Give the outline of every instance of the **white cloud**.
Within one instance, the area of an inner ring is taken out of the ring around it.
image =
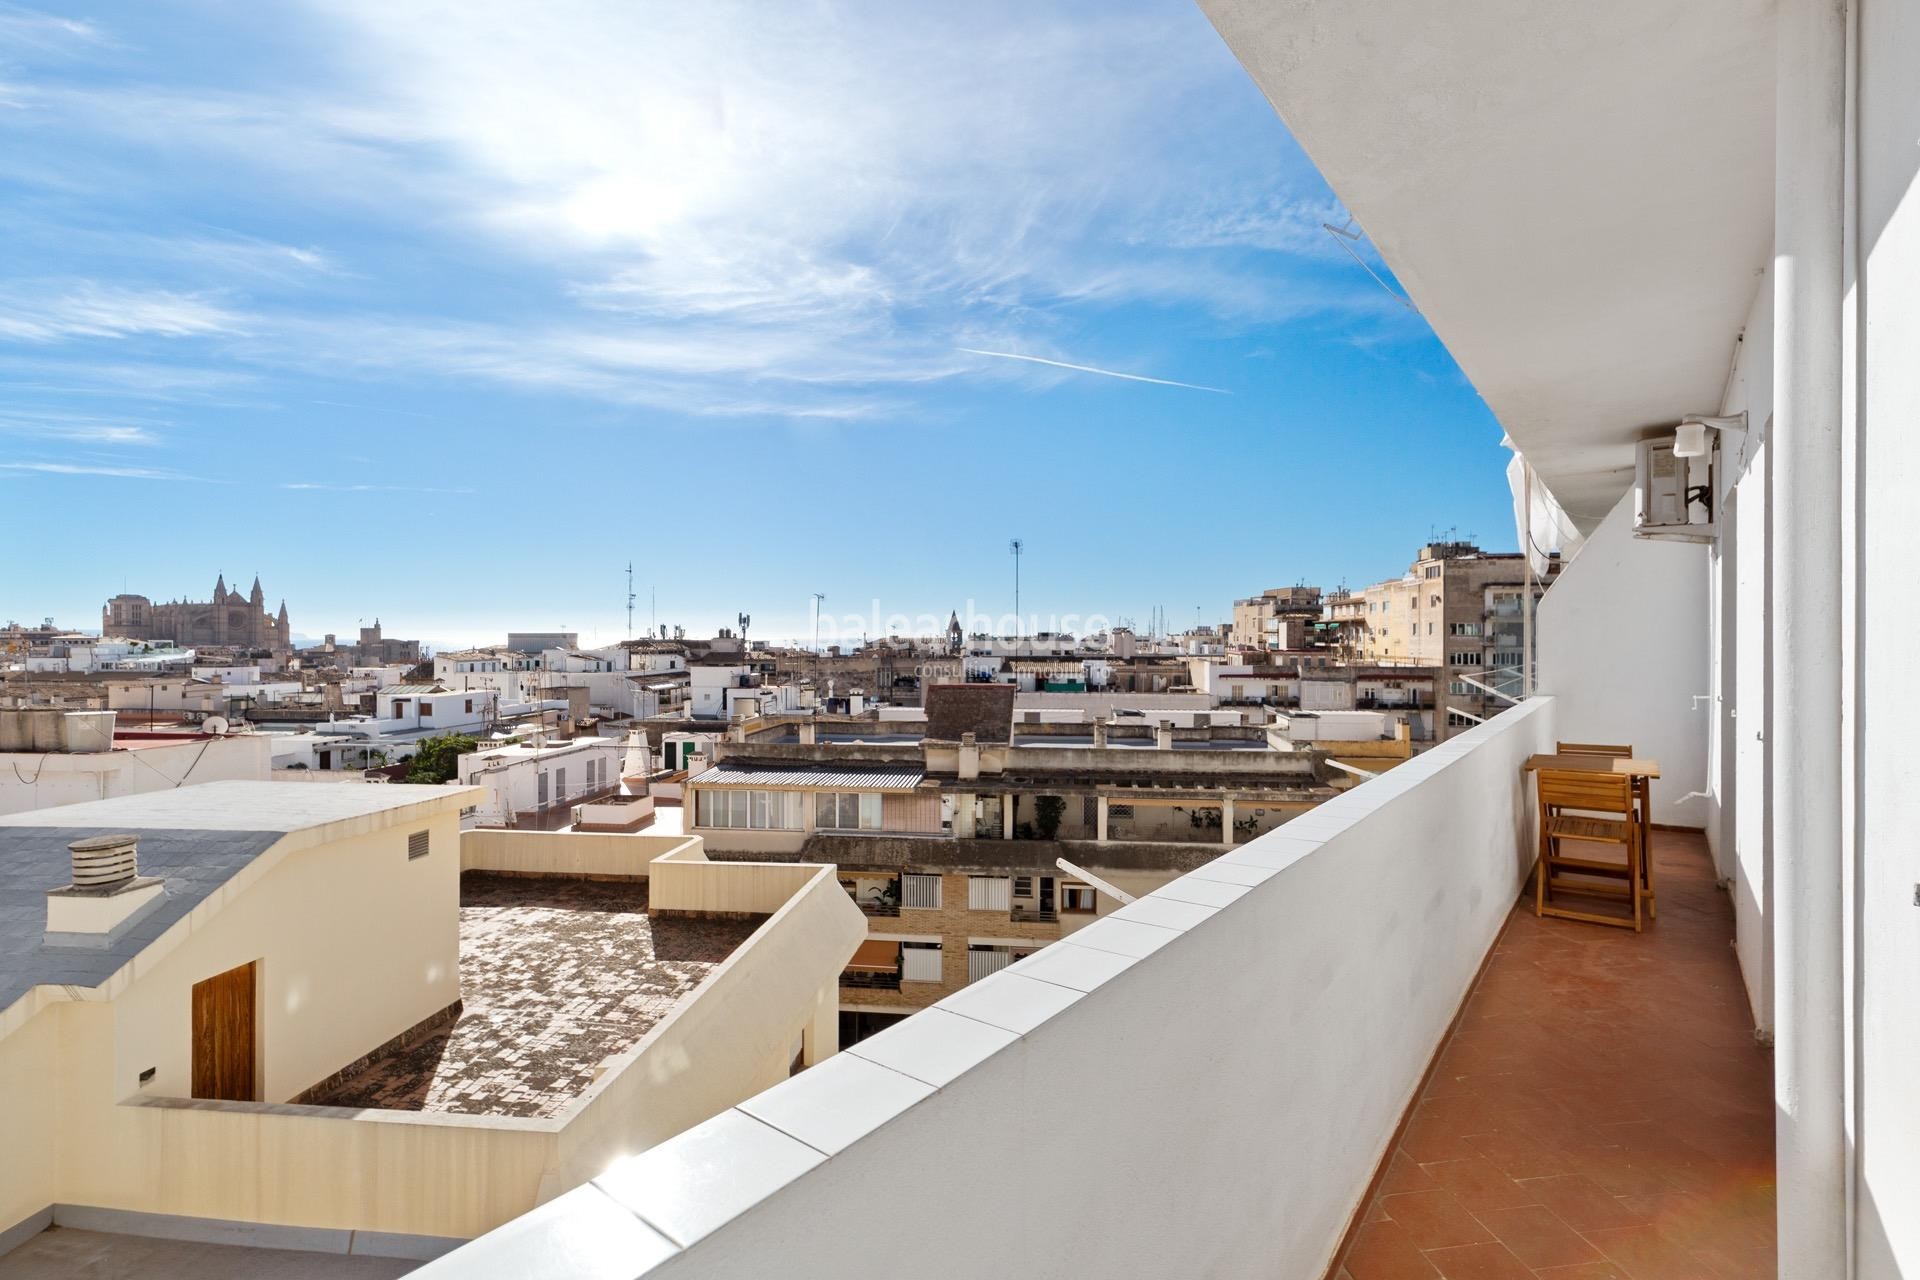
[[[68,443],[119,446],[141,446],[157,444],[160,438],[154,428],[163,424],[145,420],[137,421],[103,418],[73,412],[26,407],[0,407],[0,434],[32,438],[51,439]]]
[[[726,0],[680,7],[555,0],[533,15],[514,0],[313,0],[301,45],[321,61],[267,95],[218,86],[36,84],[26,113],[164,152],[211,158],[306,201],[435,231],[448,252],[493,259],[554,285],[552,304],[512,317],[427,311],[420,316],[300,310],[297,299],[249,306],[244,319],[203,294],[150,291],[141,306],[100,306],[61,297],[11,311],[0,296],[0,337],[31,341],[141,333],[219,338],[236,358],[262,367],[339,367],[372,375],[468,378],[700,414],[846,419],[894,414],[913,402],[913,388],[978,369],[954,351],[955,334],[986,350],[1092,350],[1079,315],[1126,304],[1203,307],[1228,329],[1322,314],[1378,317],[1366,285],[1249,273],[1233,256],[1263,252],[1321,264],[1318,222],[1339,210],[1292,149],[1270,145],[1278,126],[1206,23],[1186,8],[767,5]],[[331,252],[219,234],[173,245],[212,271],[289,283],[339,272]]]
[[[450,488],[362,483],[340,484],[313,482],[280,483],[277,488],[293,491],[355,492],[393,492],[464,495],[476,492],[470,488]]]
[[[200,295],[160,290],[142,290],[79,280],[16,284],[0,290],[0,339],[40,343],[82,338],[121,338],[138,335],[177,337],[236,332],[240,318]]]
[[[207,478],[164,469],[87,463],[35,462],[0,462],[0,471],[71,476],[88,476],[163,481],[211,483]]]
[[[60,52],[76,44],[96,44],[102,42],[103,35],[99,28],[90,22],[48,14],[12,5],[0,5],[0,48],[29,48],[45,52]]]

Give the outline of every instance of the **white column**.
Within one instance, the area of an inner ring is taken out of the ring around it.
[[[1232,796],[1223,797],[1221,808],[1222,825],[1223,833],[1222,840],[1224,844],[1230,845],[1234,843],[1235,802]]]
[[[1841,415],[1846,39],[1845,5],[1835,0],[1781,0],[1776,20],[1775,304],[1773,508],[1778,535],[1771,547],[1772,716],[1774,833],[1775,1053],[1779,1274],[1809,1280],[1837,1280],[1847,1274],[1848,1227],[1843,1004],[1841,573]]]
[[[1002,838],[1009,840],[1013,839],[1014,829],[1014,810],[1015,798],[1013,794],[1009,793],[1002,796]]]
[[[1109,839],[1109,799],[1104,795],[1097,797],[1096,814],[1096,843],[1106,843]]]

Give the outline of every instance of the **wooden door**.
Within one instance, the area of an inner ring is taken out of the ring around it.
[[[258,1101],[255,1071],[255,964],[248,963],[195,984],[192,989],[192,1096],[196,1098],[247,1101]]]

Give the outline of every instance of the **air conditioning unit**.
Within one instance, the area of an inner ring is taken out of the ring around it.
[[[1635,535],[1639,537],[1711,543],[1718,537],[1717,509],[1722,461],[1722,437],[1732,432],[1736,439],[1745,436],[1745,414],[1734,417],[1688,417],[1675,430],[1644,439],[1637,445],[1635,477]]]

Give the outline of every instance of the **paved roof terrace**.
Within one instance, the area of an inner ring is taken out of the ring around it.
[[[347,1077],[301,1100],[325,1105],[535,1118],[556,1117],[596,1078],[604,1061],[633,1047],[757,927],[757,920],[650,919],[647,883],[553,879],[468,872],[462,876],[460,933],[462,1008],[454,1024],[410,1046],[386,1050]]]

